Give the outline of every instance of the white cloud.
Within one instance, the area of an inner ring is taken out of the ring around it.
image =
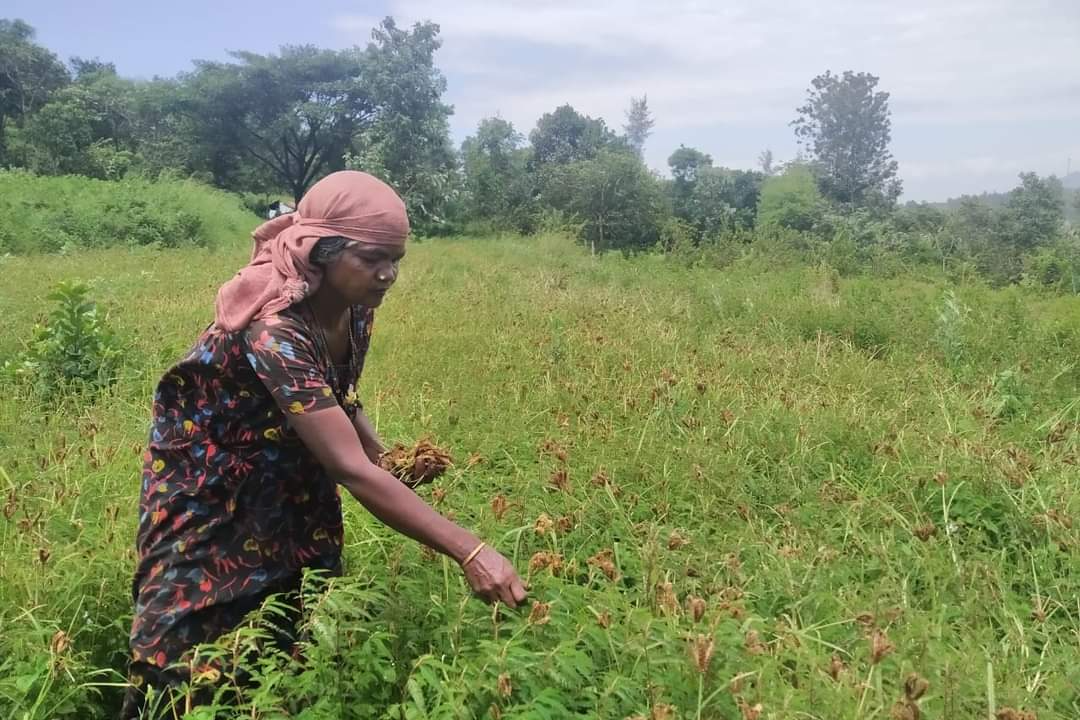
[[[646,93],[663,137],[714,127],[727,139],[756,138],[761,127],[785,128],[813,76],[825,70],[865,70],[881,77],[880,87],[892,94],[895,136],[917,137],[987,125],[1014,125],[1021,135],[1026,124],[1050,118],[1080,120],[1080,4],[1075,0],[888,0],[754,0],[641,2],[622,0],[458,0],[452,4],[433,0],[391,0],[387,11],[401,22],[430,19],[441,24],[444,43],[438,61],[450,80],[448,98],[456,107],[454,127],[459,136],[471,130],[481,117],[499,113],[526,133],[540,115],[565,102],[618,128],[630,96]],[[1044,137],[1040,155],[1080,154],[1080,136],[1067,137]],[[369,17],[346,16],[335,19],[335,28],[359,41],[365,39],[374,19]],[[940,162],[956,164],[964,157],[988,156],[1001,148],[964,147]],[[703,147],[717,156],[753,157],[760,148],[725,151],[719,138],[716,147]],[[909,187],[926,176],[897,151]],[[651,148],[650,162],[661,163],[671,148]],[[770,143],[775,147],[791,146],[790,130]]]

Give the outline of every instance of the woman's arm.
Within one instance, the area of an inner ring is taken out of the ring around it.
[[[366,416],[362,409],[358,409],[352,421],[353,425],[363,447],[365,453],[368,458],[373,464],[378,465],[380,457],[385,450],[385,447],[382,442],[370,421]]]
[[[395,530],[453,558],[461,565],[481,543],[473,534],[448,520],[428,506],[423,500],[390,474],[371,461],[368,448],[358,441],[358,430],[339,406],[290,417],[290,424],[327,472],[342,485],[377,518]],[[486,547],[462,568],[474,592],[489,601],[501,601],[513,608],[527,596],[523,585],[509,561],[493,549]]]

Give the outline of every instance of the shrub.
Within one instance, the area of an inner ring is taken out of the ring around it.
[[[154,245],[169,247],[192,246],[213,247],[233,239],[244,240],[257,221],[245,212],[236,197],[189,180],[161,180],[153,182],[130,177],[114,182],[74,176],[40,177],[24,171],[0,171],[0,211],[6,219],[3,234],[0,238],[0,251],[18,254],[59,251],[67,248]]]
[[[101,390],[115,381],[122,349],[113,334],[98,315],[95,303],[89,297],[89,289],[85,284],[61,282],[47,298],[57,303],[45,324],[35,326],[28,349],[18,359],[4,363],[3,374],[14,379],[28,381],[42,394],[50,397],[68,391]]]

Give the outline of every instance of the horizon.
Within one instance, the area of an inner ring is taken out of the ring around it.
[[[483,117],[500,115],[526,137],[541,115],[565,103],[620,132],[631,96],[647,95],[656,124],[644,150],[649,167],[667,176],[666,158],[681,144],[709,153],[718,167],[757,168],[757,154],[770,148],[779,163],[794,158],[797,148],[790,125],[813,77],[825,71],[866,71],[880,77],[879,89],[890,93],[893,153],[905,188],[901,200],[940,202],[966,194],[1005,192],[1017,184],[1020,171],[1063,177],[1080,166],[1080,136],[1073,131],[1080,116],[1080,68],[1071,49],[1080,35],[1080,5],[1063,0],[1042,0],[1017,8],[1005,0],[986,2],[917,0],[902,8],[882,2],[735,2],[721,9],[686,0],[675,10],[604,0],[575,5],[561,0],[543,5],[464,0],[451,10],[430,0],[356,3],[328,0],[305,9],[306,22],[291,22],[291,5],[281,2],[214,4],[199,0],[184,7],[151,7],[128,0],[115,0],[90,7],[65,0],[46,8],[26,0],[10,0],[4,17],[22,19],[35,28],[38,41],[66,61],[75,56],[113,62],[122,76],[137,79],[172,77],[191,68],[194,60],[226,60],[230,49],[270,54],[287,44],[308,44],[337,49],[366,44],[372,27],[387,14],[405,26],[426,19],[440,24],[442,44],[435,62],[448,81],[444,100],[456,110],[450,121],[452,139],[457,147]],[[752,69],[744,72],[723,72],[733,65]]]

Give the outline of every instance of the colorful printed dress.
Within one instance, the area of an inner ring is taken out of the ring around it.
[[[152,431],[144,461],[137,542],[138,562],[134,583],[135,615],[130,639],[133,669],[160,669],[178,661],[196,643],[210,641],[234,627],[270,593],[297,589],[303,568],[319,568],[340,574],[343,527],[339,489],[290,427],[289,418],[340,404],[328,382],[328,358],[321,357],[305,316],[296,306],[256,322],[243,331],[229,333],[210,326],[183,360],[164,374],[154,395]],[[358,306],[352,310],[353,367],[359,375],[369,343],[373,311]]]

